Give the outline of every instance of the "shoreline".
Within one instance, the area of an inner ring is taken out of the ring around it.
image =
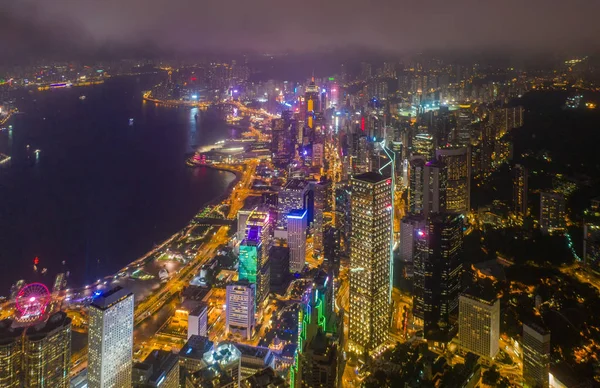
[[[221,171],[223,171],[234,174],[234,178],[222,194],[205,203],[201,207],[188,222],[186,225],[168,237],[163,241],[147,252],[142,256],[123,267],[120,270],[113,274],[104,276],[101,280],[112,279],[120,273],[124,272],[134,266],[138,266],[141,264],[145,264],[144,261],[159,250],[171,242],[185,230],[193,226],[191,223],[194,220],[195,216],[205,208],[210,206],[214,206],[226,199],[231,193],[234,187],[237,185],[241,178],[242,173],[219,167],[206,165],[207,166],[196,166],[199,167],[209,167]],[[98,282],[92,283],[97,285]]]

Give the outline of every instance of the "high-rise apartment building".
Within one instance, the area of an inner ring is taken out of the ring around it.
[[[387,341],[390,311],[391,272],[392,194],[392,180],[372,171],[352,177],[351,214],[352,233],[351,240],[350,265],[350,315],[349,338],[350,350],[359,354],[372,352]]]
[[[226,332],[237,334],[248,340],[252,337],[255,325],[255,302],[254,298],[255,292],[255,285],[245,281],[241,281],[236,283],[230,284],[226,287]]]
[[[466,293],[462,293],[459,299],[459,339],[461,348],[466,352],[471,352],[490,360],[494,358],[498,352],[499,348],[500,324],[500,301],[496,298],[480,298]]]
[[[528,169],[522,165],[516,164],[513,169],[513,209],[514,213],[522,217],[528,215]]]
[[[535,324],[523,324],[522,351],[523,349],[523,376],[525,383],[525,387],[536,388],[547,388],[549,385],[549,372],[551,345],[550,341],[551,337],[550,332]]]
[[[319,254],[323,252],[324,217],[324,213],[331,210],[330,202],[331,202],[331,181],[321,181],[314,185],[314,222],[313,245],[314,252]]]
[[[539,220],[540,230],[545,234],[550,234],[563,231],[565,227],[565,199],[562,194],[554,192],[541,192],[540,195],[540,222]]]
[[[304,267],[306,259],[306,236],[307,214],[307,210],[295,209],[288,212],[287,220],[288,234],[288,245],[290,253],[290,273],[301,272]]]
[[[456,324],[461,283],[460,278],[462,270],[463,215],[447,214],[432,214],[427,218],[426,228],[415,231],[415,249],[413,282],[414,286],[414,296],[413,311],[416,318],[422,319],[423,323],[425,339],[446,344],[456,335]]]
[[[96,388],[131,387],[132,381],[132,360],[134,317],[134,295],[126,289],[118,286],[96,298],[89,307],[88,359],[88,388]]]
[[[471,154],[467,146],[458,148],[445,148],[436,150],[436,159],[442,162],[446,171],[446,179],[445,212],[458,213],[466,214],[470,209],[470,192],[471,170]]]

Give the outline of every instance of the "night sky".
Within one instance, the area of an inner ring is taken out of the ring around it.
[[[422,0],[306,0],[286,1],[262,0],[2,0],[0,6],[0,52],[6,56],[30,55],[34,52],[72,52],[116,45],[120,47],[168,49],[182,52],[215,49],[274,51],[288,50],[307,51],[322,48],[355,46],[398,52],[434,49],[503,49],[527,51],[582,49],[596,48],[598,44],[600,1],[594,0]]]

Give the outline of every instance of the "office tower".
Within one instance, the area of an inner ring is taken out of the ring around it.
[[[193,336],[189,338],[179,353],[180,366],[181,366],[180,374],[185,381],[187,376],[193,374],[199,370],[204,366],[203,358],[206,353],[212,351],[215,344],[206,337],[193,335]]]
[[[423,195],[423,214],[428,215],[431,213],[436,213],[445,212],[447,201],[447,172],[446,165],[440,161],[432,161],[426,163],[424,168]]]
[[[470,108],[462,108],[457,112],[456,125],[453,141],[452,140],[452,144],[458,147],[467,147],[471,142],[471,132],[472,116],[468,109]]]
[[[179,359],[178,355],[168,351],[162,350],[153,350],[146,358],[143,362],[134,364],[132,373],[133,377],[133,388],[178,388],[180,383],[179,364]]]
[[[305,97],[305,104],[306,108],[305,113],[305,121],[308,127],[312,129],[315,125],[314,124],[315,113],[321,112],[319,87],[315,85],[314,76],[310,83],[306,88]]]
[[[134,313],[134,297],[132,293],[122,287],[118,286],[96,298],[89,307],[88,359],[88,388],[131,387],[132,377],[132,360]]]
[[[278,226],[287,227],[287,214],[294,209],[308,209],[308,204],[310,187],[308,182],[300,179],[291,179],[279,193],[278,200]]]
[[[237,236],[240,241],[244,239],[245,237],[246,230],[247,224],[247,220],[254,210],[255,209],[242,209],[238,211],[237,216]]]
[[[269,292],[270,274],[268,255],[268,251],[271,239],[271,224],[269,214],[266,210],[257,209],[253,211],[248,218],[245,237],[240,245],[239,262],[239,280],[246,280],[251,283],[256,284],[256,299],[257,309],[260,311],[267,300]]]
[[[466,293],[462,293],[459,299],[459,339],[461,348],[466,352],[471,352],[488,359],[493,359],[498,352],[499,348],[500,324],[500,301],[496,298],[480,298]]]
[[[412,141],[412,154],[416,156],[416,155],[423,156],[425,160],[429,160],[433,159],[435,151],[434,137],[428,133],[416,133]]]
[[[272,246],[269,251],[270,271],[271,271],[270,278],[270,286],[280,286],[284,284],[289,275],[290,271],[290,252],[289,247],[285,246]]]
[[[591,200],[591,208],[584,210],[584,225],[583,248],[583,257],[584,265],[595,271],[600,271],[600,199],[596,198]]]
[[[290,252],[290,272],[293,273],[302,271],[304,267],[306,259],[306,236],[307,214],[307,210],[295,209],[289,212],[287,217],[288,225],[288,245]]]
[[[260,371],[266,368],[275,368],[275,356],[268,347],[254,346],[236,343],[235,346],[240,352],[241,356],[241,378],[244,379],[251,376]]]
[[[290,130],[291,123],[289,119],[283,117],[281,118],[272,120],[272,133],[271,150],[273,163],[278,166],[285,167],[291,160],[292,156],[292,142]]]
[[[313,338],[305,343],[305,347],[302,356],[299,379],[301,382],[301,387],[312,387],[333,388],[337,387],[337,367],[338,361],[337,346],[325,334],[321,329]]]
[[[320,142],[318,143],[313,143],[312,146],[312,166],[315,167],[322,167],[324,164],[324,144]]]
[[[445,164],[440,161],[433,161],[427,162],[422,157],[418,156],[411,159],[410,164],[409,207],[410,213],[427,215],[433,213],[444,212],[446,205],[447,171]]]
[[[559,232],[563,231],[565,227],[565,199],[562,194],[554,192],[540,192],[540,230],[545,234],[551,234],[558,231]]]
[[[254,298],[255,292],[255,285],[245,281],[241,281],[236,283],[231,284],[226,287],[226,333],[230,333],[239,335],[248,340],[252,338],[255,325],[255,302]]]
[[[314,185],[314,222],[313,245],[314,253],[320,254],[323,250],[323,240],[324,212],[329,210],[329,204],[330,200],[327,195],[331,195],[331,181],[321,181]]]
[[[436,342],[447,343],[457,334],[455,325],[460,291],[460,278],[462,271],[462,261],[463,219],[461,215],[453,214],[432,214],[427,218],[426,228],[415,231],[415,246],[413,285],[414,283],[414,297],[413,310],[415,317],[423,320],[425,339]]]
[[[412,262],[415,252],[415,232],[418,230],[422,230],[425,226],[425,217],[418,214],[413,214],[405,217],[401,220],[400,231],[400,259],[405,262]]]
[[[339,271],[339,267],[341,247],[341,234],[339,230],[333,227],[328,227],[324,233],[324,248],[323,253],[324,259],[324,263],[327,269],[337,274]]]
[[[514,213],[521,217],[528,216],[528,169],[522,165],[516,164],[513,170],[513,209]]]
[[[390,312],[391,251],[392,192],[391,179],[370,171],[352,178],[351,213],[352,232],[350,258],[350,323],[349,330],[350,350],[359,354],[371,352],[386,342],[388,331]]]
[[[451,213],[459,213],[466,214],[470,209],[470,192],[471,170],[471,154],[466,146],[459,148],[445,148],[436,150],[436,159],[441,161],[444,165],[446,170],[446,196],[445,211]]]
[[[189,340],[192,335],[207,336],[208,322],[208,306],[205,302],[201,302],[190,311],[188,315],[188,324],[187,339]]]
[[[422,156],[413,156],[409,163],[409,174],[410,178],[409,189],[409,212],[415,214],[419,214],[423,213],[424,205],[424,193],[425,169],[426,159]]]
[[[550,332],[535,324],[523,324],[523,336],[522,340],[523,360],[523,375],[525,387],[540,388],[549,386],[549,370],[551,346],[550,342],[551,338]]]

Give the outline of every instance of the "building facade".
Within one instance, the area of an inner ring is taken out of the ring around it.
[[[132,362],[134,315],[134,297],[132,293],[122,287],[116,287],[95,299],[89,308],[88,359],[88,388],[102,388],[131,387],[132,381]]]
[[[375,350],[387,341],[390,312],[391,241],[392,204],[391,199],[392,191],[391,180],[373,171],[352,177],[351,214],[352,231],[350,255],[350,318],[349,337],[350,351],[359,354],[365,354]]]
[[[499,348],[500,322],[500,301],[497,299],[490,300],[476,297],[465,293],[460,295],[459,302],[459,339],[461,348],[466,352],[471,352],[488,359],[493,359],[498,352]]]
[[[256,313],[254,295],[255,295],[255,285],[241,280],[240,282],[228,285],[226,288],[226,333],[238,334],[248,340],[252,338],[255,325],[255,315]]]
[[[550,332],[539,326],[534,324],[523,324],[523,335],[522,339],[523,357],[523,370],[524,386],[532,388],[547,388],[549,385],[549,373],[551,345],[550,341],[551,337]]]

